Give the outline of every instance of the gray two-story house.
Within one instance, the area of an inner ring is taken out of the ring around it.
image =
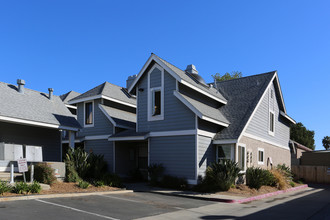
[[[152,54],[144,65],[138,75],[131,77],[131,81],[128,85],[128,93],[136,97],[136,128],[115,132],[108,138],[113,149],[112,162],[114,171],[118,173],[124,173],[133,168],[145,169],[149,165],[155,163],[161,163],[165,166],[167,174],[186,178],[190,184],[196,184],[199,176],[203,176],[208,165],[222,158],[227,158],[238,162],[242,170],[252,166],[269,167],[280,163],[290,165],[289,132],[290,123],[296,122],[287,115],[277,73],[276,71],[222,82],[207,84],[198,73],[194,65],[188,65],[186,70],[182,70],[167,62],[154,54]]]

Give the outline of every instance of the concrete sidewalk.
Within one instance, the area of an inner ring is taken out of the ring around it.
[[[228,203],[244,203],[262,199],[282,194],[289,192],[306,189],[309,185],[303,185],[285,190],[281,190],[274,192],[269,193],[250,197],[246,196],[235,196],[219,194],[209,193],[202,193],[190,191],[182,191],[153,187],[150,186],[145,183],[134,183],[130,184],[126,184],[126,188],[132,190],[136,192],[147,192],[165,195],[170,196],[175,196],[203,200],[212,201]]]

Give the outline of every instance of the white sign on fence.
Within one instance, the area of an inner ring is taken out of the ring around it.
[[[18,164],[18,169],[20,173],[27,172],[28,170],[27,162],[26,158],[21,158],[17,160]]]

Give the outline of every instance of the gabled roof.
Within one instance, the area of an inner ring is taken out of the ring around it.
[[[277,74],[275,70],[267,73],[256,75],[230,80],[219,82],[217,82],[217,87],[221,92],[227,99],[228,101],[227,105],[222,106],[220,110],[223,114],[230,122],[230,126],[224,129],[220,132],[215,135],[214,140],[231,139],[238,139],[256,107],[269,85],[274,79]]]
[[[64,104],[60,98],[60,97],[53,95],[52,100],[49,100],[48,95],[40,92],[24,88],[24,93],[19,93],[16,85],[7,84],[7,83],[0,82],[0,120],[9,122],[32,125],[39,126],[72,130],[77,130],[81,127],[77,121]]]
[[[69,92],[59,96],[65,104],[68,104],[68,101],[82,94],[74,91],[71,91]]]
[[[86,101],[95,99],[100,98],[108,99],[108,100],[133,107],[136,107],[136,99],[128,93],[126,89],[108,82],[104,82],[104,83],[74,98],[69,101],[69,104],[73,104]]]
[[[184,104],[191,110],[200,118],[223,126],[228,127],[230,123],[227,119],[219,109],[214,108],[198,101],[187,96],[179,92],[175,91],[174,90],[174,95]]]
[[[125,111],[107,106],[99,104],[99,107],[101,110],[105,115],[111,122],[115,127],[119,127],[135,129],[136,125],[136,114]]]
[[[128,89],[128,92],[132,92],[133,89],[149,65],[153,61],[157,63],[173,76],[176,80],[185,85],[221,103],[225,104],[228,102],[227,101],[219,91],[214,88],[204,85],[198,81],[189,73],[180,69],[166,61],[154,54],[151,54],[151,55],[139,73],[136,78]]]

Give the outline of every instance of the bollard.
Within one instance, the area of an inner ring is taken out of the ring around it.
[[[10,183],[14,183],[14,163],[12,162],[10,162]]]

